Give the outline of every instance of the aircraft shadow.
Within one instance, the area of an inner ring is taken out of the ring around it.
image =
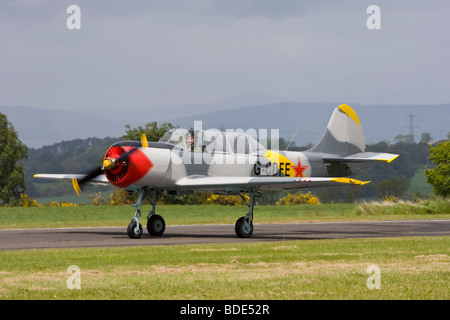
[[[159,239],[163,240],[184,238],[189,239],[234,239],[242,241],[246,240],[250,241],[261,240],[259,241],[298,240],[336,239],[347,238],[366,238],[389,237],[411,235],[410,233],[403,235],[401,231],[385,230],[323,230],[310,229],[292,230],[294,229],[284,230],[270,231],[266,233],[262,230],[258,231],[257,228],[251,238],[243,239],[239,239],[234,232],[234,227],[229,230],[222,230],[218,233],[217,231],[209,230],[206,225],[200,233],[198,230],[182,232],[167,231],[161,236],[151,236],[144,226],[143,231],[143,236],[139,239]],[[123,239],[128,238],[125,226],[122,230],[97,230],[93,229],[85,230],[71,230],[66,232],[70,234],[87,235],[95,235],[103,238],[103,236],[116,239]]]

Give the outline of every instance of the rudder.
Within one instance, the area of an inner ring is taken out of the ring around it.
[[[323,136],[319,142],[312,148],[307,151],[316,152],[320,152],[329,154],[344,155],[349,155],[364,152],[365,150],[365,140],[360,122],[358,117],[352,108],[346,104],[342,104],[334,110]]]

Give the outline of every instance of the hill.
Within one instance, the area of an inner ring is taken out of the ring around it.
[[[37,149],[29,149],[29,155],[28,159],[24,161],[24,165],[26,184],[26,192],[34,197],[50,197],[73,194],[73,189],[70,183],[65,182],[45,181],[34,179],[33,175],[37,173],[83,173],[91,169],[96,166],[100,166],[105,152],[109,146],[121,139],[108,137],[101,139],[97,138],[79,139],[64,141]],[[111,188],[101,188],[97,186],[93,186],[88,190],[95,191]]]
[[[204,129],[212,128],[225,129],[231,129],[240,128],[245,130],[249,128],[280,129],[280,136],[289,141],[297,130],[294,141],[299,145],[314,144],[320,139],[330,118],[332,112],[338,104],[322,103],[311,103],[284,102],[280,103],[252,106],[231,110],[225,110],[208,113],[201,115],[171,119],[170,123],[177,124],[181,127],[192,127],[195,120],[202,120]],[[434,141],[445,139],[450,129],[449,123],[450,117],[450,104],[436,105],[370,105],[350,104],[357,114],[362,124],[367,144],[387,140],[393,142],[396,136],[400,134],[408,135],[410,126],[409,119],[410,112],[414,117],[415,142],[419,142],[421,133],[427,132],[431,134]]]
[[[104,138],[110,136],[121,136],[124,132],[124,128],[127,122],[121,119],[112,120],[91,114],[73,111],[39,108],[24,106],[0,106],[0,112],[7,115],[8,121],[12,123],[22,142],[31,148],[38,148],[67,140],[80,139],[86,139],[91,137]]]
[[[100,166],[105,152],[111,144],[122,139],[118,138],[98,138],[78,139],[60,142],[55,144],[37,149],[29,149],[29,157],[24,163],[26,182],[26,192],[34,198],[46,198],[60,196],[69,196],[74,194],[71,184],[66,182],[45,181],[34,179],[33,175],[37,173],[84,173],[96,166]],[[409,143],[401,142],[391,145],[384,142],[368,145],[366,151],[379,152],[384,152],[400,154],[399,158],[391,164],[366,164],[354,178],[362,180],[369,180],[373,182],[362,189],[345,188],[320,188],[316,191],[323,202],[353,201],[360,198],[371,198],[378,197],[389,188],[398,193],[402,193],[406,190],[393,189],[394,185],[402,181],[409,181],[414,177],[416,170],[431,164],[428,159],[429,154],[428,145],[424,143]],[[428,195],[430,188],[422,177],[420,189],[416,189],[417,183],[412,184],[409,193],[420,192]],[[111,192],[109,187],[91,186],[84,194],[95,193],[100,191]],[[259,199],[261,204],[274,198],[270,195],[266,198]]]
[[[135,112],[130,111],[117,117],[113,114],[102,116],[74,111],[55,110],[21,106],[0,106],[0,112],[5,114],[18,132],[21,140],[29,147],[38,148],[65,140],[84,139],[91,137],[104,138],[110,136],[118,137],[125,133],[125,125],[129,124],[133,127],[157,120],[161,122],[167,122],[187,128],[193,127],[195,120],[202,120],[204,129],[212,128],[225,129],[280,129],[280,136],[289,141],[297,130],[294,141],[298,145],[305,145],[316,142],[321,138],[333,110],[339,103],[315,103],[282,102],[268,104],[229,108],[217,111],[216,107],[205,105],[201,114],[199,108],[194,109],[198,115],[184,116],[183,110],[190,110],[189,106],[173,106],[171,112],[174,116],[163,119],[155,114],[154,110]],[[408,135],[410,126],[409,115],[413,114],[415,137],[415,141],[420,141],[420,134],[425,132],[430,133],[434,141],[446,138],[449,131],[450,104],[434,105],[363,105],[350,103],[357,113],[362,123],[367,144],[385,140],[393,141],[398,134]]]

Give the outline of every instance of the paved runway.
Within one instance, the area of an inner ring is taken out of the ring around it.
[[[450,220],[419,220],[405,221],[372,221],[348,222],[298,223],[268,224],[255,224],[253,236],[248,239],[237,238],[234,231],[234,225],[209,225],[167,226],[165,233],[162,237],[151,237],[144,226],[144,235],[139,239],[129,239],[126,233],[126,227],[78,228],[50,229],[32,229],[0,230],[0,250],[38,249],[49,248],[113,247],[118,246],[140,246],[215,243],[235,243],[292,240],[355,238],[369,238],[407,236],[427,236],[450,235]]]

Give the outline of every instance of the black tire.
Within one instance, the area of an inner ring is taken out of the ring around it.
[[[132,221],[128,226],[127,231],[127,235],[128,233],[129,238],[133,239],[137,239],[141,237],[143,233],[143,229],[141,224],[139,222],[139,231],[140,232],[136,233],[136,221]]]
[[[159,215],[154,214],[149,217],[147,224],[147,229],[150,235],[153,236],[162,236],[165,230],[165,222],[163,218]]]
[[[249,238],[252,236],[253,230],[253,224],[251,221],[249,226],[245,224],[245,217],[242,217],[238,219],[235,225],[235,229],[236,235],[240,238]]]

